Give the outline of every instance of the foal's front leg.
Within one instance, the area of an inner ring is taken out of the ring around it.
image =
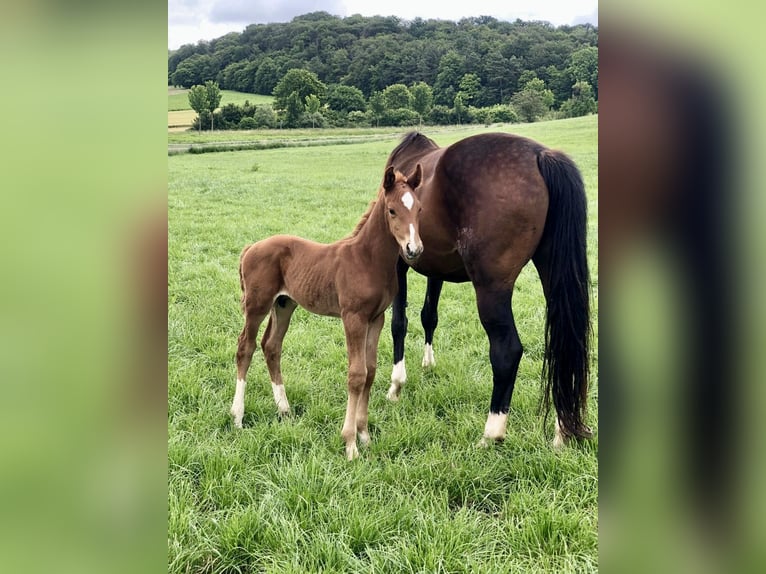
[[[366,363],[367,371],[365,384],[357,406],[356,417],[356,426],[359,436],[360,443],[365,447],[370,441],[370,437],[368,427],[368,410],[370,391],[375,379],[377,364],[377,354],[379,339],[384,323],[385,315],[382,313],[370,323],[367,334],[366,345]]]
[[[344,314],[342,318],[345,332],[348,358],[348,399],[346,412],[341,434],[346,444],[346,455],[349,461],[359,456],[356,441],[357,427],[356,418],[359,402],[364,389],[367,377],[366,354],[368,327],[367,319],[358,315]]]

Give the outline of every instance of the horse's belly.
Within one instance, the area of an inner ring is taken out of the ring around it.
[[[450,253],[436,254],[432,252],[429,257],[424,249],[424,251],[420,258],[411,267],[419,273],[427,276],[441,279],[452,282],[463,282],[469,280],[463,261],[459,254],[455,251]]]

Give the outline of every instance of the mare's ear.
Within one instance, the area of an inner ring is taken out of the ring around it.
[[[407,179],[408,183],[413,189],[417,188],[420,184],[422,180],[422,171],[421,164],[418,163],[413,174],[410,175]]]
[[[395,176],[394,166],[389,166],[386,170],[384,175],[383,186],[386,193],[390,191],[394,188],[396,179]]]

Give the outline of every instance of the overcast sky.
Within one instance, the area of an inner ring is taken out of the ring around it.
[[[544,20],[556,25],[586,23],[598,24],[598,0],[463,0],[459,2],[452,0],[384,0],[380,1],[360,0],[168,0],[168,47],[173,50],[184,44],[193,44],[200,40],[209,40],[233,31],[240,32],[249,24],[257,23],[287,22],[298,15],[321,10],[342,17],[358,14],[365,16],[381,15],[386,16],[393,15],[409,21],[417,17],[428,19],[458,20],[465,17],[490,15],[500,20]]]

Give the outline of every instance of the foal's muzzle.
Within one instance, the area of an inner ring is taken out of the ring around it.
[[[423,247],[422,243],[412,244],[408,242],[405,247],[404,252],[405,257],[408,262],[413,262],[419,258],[423,251]]]

